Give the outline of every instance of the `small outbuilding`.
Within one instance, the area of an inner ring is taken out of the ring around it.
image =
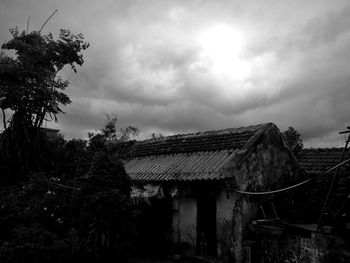
[[[248,223],[257,218],[278,216],[271,199],[251,198],[236,191],[266,191],[279,189],[289,185],[298,180],[302,173],[301,169],[296,159],[285,142],[278,128],[272,123],[253,126],[177,135],[131,143],[120,151],[120,157],[125,160],[125,169],[133,181],[134,185],[132,195],[140,197],[147,197],[154,196],[154,212],[158,216],[149,224],[149,231],[156,235],[156,228],[160,237],[167,241],[188,246],[186,252],[193,255],[208,256],[228,261],[233,258],[237,262],[242,262],[244,257],[244,242]]]
[[[350,248],[349,244],[350,228],[350,150],[341,148],[308,148],[298,153],[297,158],[307,175],[306,183],[292,190],[292,197],[286,206],[288,211],[283,220],[275,221],[255,221],[255,224],[251,224],[253,249],[254,256],[250,262],[324,262],[350,262]]]
[[[307,149],[303,149],[297,156],[298,161],[307,173],[312,182],[306,186],[307,192],[306,190],[307,196],[303,196],[308,201],[299,207],[301,214],[307,219],[313,223],[318,223],[322,225],[334,225],[336,228],[340,226],[339,218],[343,216],[342,220],[346,220],[350,222],[350,216],[349,212],[350,206],[350,163],[345,161],[350,160],[350,149],[336,148],[309,148]],[[326,205],[325,200],[334,176],[335,176]],[[329,172],[325,173],[324,172],[338,165],[343,162],[347,162]],[[324,215],[319,219],[322,208],[325,205]]]

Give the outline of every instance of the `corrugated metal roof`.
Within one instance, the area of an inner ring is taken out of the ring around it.
[[[223,150],[222,151],[208,152],[184,153],[161,155],[156,155],[140,157],[130,160],[125,163],[125,168],[132,180],[141,181],[169,181],[174,180],[178,181],[209,180],[220,179],[225,178],[221,171],[221,169],[228,160],[233,151]]]

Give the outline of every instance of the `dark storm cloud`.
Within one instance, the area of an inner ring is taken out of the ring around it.
[[[350,77],[349,73],[350,55],[350,5],[345,1],[285,1],[177,1],[62,1],[16,0],[8,1],[0,0],[0,43],[9,38],[8,28],[15,26],[25,29],[28,16],[30,16],[30,29],[39,29],[45,19],[56,9],[60,10],[47,25],[44,31],[56,33],[59,28],[68,28],[77,33],[82,32],[92,46],[84,53],[85,63],[76,75],[67,70],[63,74],[71,83],[68,93],[73,102],[67,109],[58,126],[69,137],[84,137],[88,131],[100,127],[104,121],[103,113],[118,115],[122,125],[133,125],[142,129],[144,138],[153,132],[166,134],[231,127],[267,122],[274,122],[283,130],[292,125],[303,134],[307,145],[316,146],[342,145],[342,140],[336,133],[349,124]],[[198,32],[223,24],[231,27],[242,35],[244,43],[240,59],[247,62],[250,70],[248,76],[239,78],[241,63],[232,71],[233,79],[213,73],[210,62],[203,60],[202,47],[197,40]]]

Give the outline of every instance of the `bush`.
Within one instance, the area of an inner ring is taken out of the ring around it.
[[[126,256],[130,238],[130,232],[134,230],[131,224],[130,180],[124,169],[122,162],[104,147],[91,148],[85,141],[74,140],[67,142],[60,141],[54,148],[52,165],[53,169],[48,172],[43,171],[28,174],[28,180],[1,187],[0,200],[0,258],[8,262],[37,262],[78,260],[84,262],[122,258]]]

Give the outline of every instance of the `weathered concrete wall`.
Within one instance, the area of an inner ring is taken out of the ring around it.
[[[235,175],[236,182],[241,190],[256,191],[278,189],[295,180],[300,171],[300,168],[296,160],[282,140],[282,139],[277,130],[269,128],[250,151],[247,158],[245,158],[243,162],[237,164]]]
[[[255,260],[259,259],[262,262],[270,263],[277,262],[298,262],[319,263],[350,262],[350,255],[348,249],[347,240],[337,236],[327,235],[320,233],[310,233],[310,236],[303,236],[288,234],[283,235],[279,238],[268,236],[260,236],[256,239],[256,243],[252,251],[254,255]]]
[[[172,203],[173,216],[172,217],[172,241],[175,243],[185,243],[191,246],[190,253],[195,253],[197,244],[196,245],[197,233],[197,198],[186,195],[179,198],[174,199]],[[232,229],[233,209],[235,194],[224,187],[223,188],[216,197],[216,215],[217,223],[216,227],[217,231],[217,254],[219,258],[230,258],[232,254],[231,250],[232,246]],[[185,187],[188,192],[189,188]]]
[[[265,131],[257,140],[252,147],[250,147],[243,152],[243,157],[238,155],[234,160],[234,182],[240,190],[256,192],[274,190],[282,188],[293,183],[301,173],[300,168],[296,160],[282,139],[278,131],[274,126],[270,126]],[[233,251],[235,262],[242,262],[243,254],[242,242],[243,242],[248,223],[255,218],[261,200],[252,198],[246,195],[240,195],[235,199],[233,212]]]
[[[190,245],[195,248],[196,246],[196,240],[197,232],[196,234],[197,224],[197,202],[195,198],[186,197],[183,198],[179,199],[178,208],[178,214],[179,218],[178,220],[179,234],[179,238],[180,242],[186,243]]]
[[[231,192],[227,189],[223,189],[217,196],[216,200],[217,212],[216,216],[217,218],[217,256],[220,258],[228,258],[231,256],[232,240],[232,225],[233,215],[234,195],[232,191]]]
[[[299,179],[302,175],[300,167],[295,158],[288,149],[277,130],[271,128],[266,130],[265,135],[260,138],[257,143],[256,146],[245,161],[239,165],[239,178],[237,178],[240,182],[239,187],[243,190],[255,192],[256,191],[263,191],[276,190],[291,185]],[[255,216],[258,209],[258,205],[261,204],[262,198],[252,198],[251,196],[243,195],[243,205],[242,209],[243,217],[243,229],[246,229],[247,225]]]

